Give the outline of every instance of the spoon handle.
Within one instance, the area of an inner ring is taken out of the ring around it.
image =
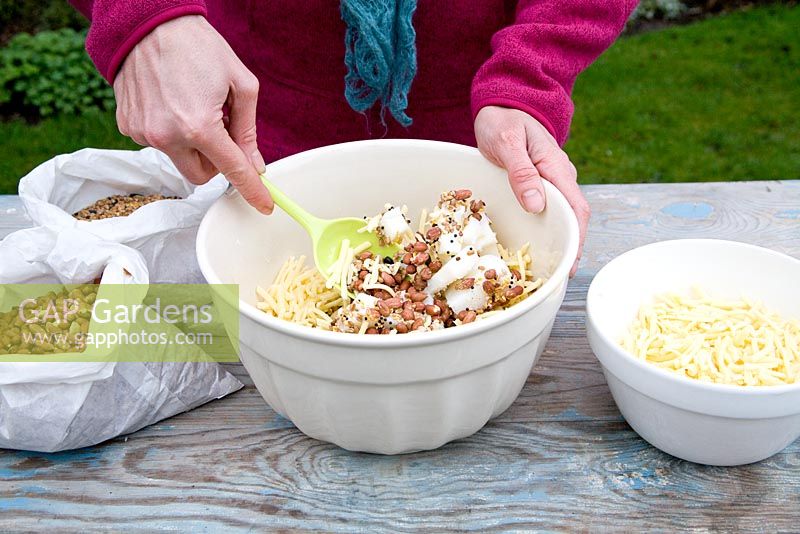
[[[263,183],[268,190],[275,204],[284,210],[290,216],[304,227],[308,233],[314,236],[318,234],[324,225],[324,221],[316,217],[307,211],[289,197],[262,174],[260,177]]]

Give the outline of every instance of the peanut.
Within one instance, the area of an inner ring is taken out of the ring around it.
[[[428,267],[423,267],[419,272],[419,274],[422,279],[423,280],[427,281],[431,279],[433,275],[433,274],[432,270]]]
[[[373,291],[373,296],[379,299],[383,300],[391,297],[392,295],[388,292],[384,290],[380,289],[378,289]]]
[[[455,285],[457,289],[463,289],[461,290],[469,289],[473,288],[475,283],[475,277],[467,277],[469,278],[464,278],[458,281],[457,281]]]
[[[391,308],[397,308],[401,307],[402,303],[401,299],[398,297],[393,297],[382,301],[383,303]]]
[[[418,266],[427,263],[430,258],[429,254],[426,252],[420,252],[413,258],[412,263]]]
[[[512,299],[517,297],[521,295],[523,291],[523,290],[522,286],[517,285],[505,291],[505,297],[508,299]]]
[[[454,198],[457,200],[465,200],[469,198],[472,194],[471,190],[467,189],[460,189],[455,191],[454,192]]]
[[[437,305],[426,305],[425,310],[425,312],[429,315],[433,316],[437,316],[441,314],[441,308]]]
[[[410,297],[413,302],[421,302],[427,299],[427,294],[423,292],[416,292],[412,294],[411,293]]]

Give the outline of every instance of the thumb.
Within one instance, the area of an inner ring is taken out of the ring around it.
[[[198,140],[196,149],[204,155],[227,179],[240,193],[247,202],[264,214],[271,214],[274,207],[272,199],[269,194],[253,164],[251,157],[243,152],[228,134],[220,120],[212,129]]]
[[[534,165],[527,150],[526,140],[522,137],[505,138],[495,149],[495,155],[500,164],[506,169],[511,189],[524,209],[532,213],[539,213],[545,208],[546,200],[541,176]]]

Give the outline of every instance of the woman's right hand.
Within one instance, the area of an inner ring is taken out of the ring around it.
[[[220,172],[239,190],[245,200],[266,215],[273,211],[273,202],[258,175],[264,171],[264,161],[257,148],[256,131],[256,112],[259,84],[257,79],[243,64],[220,34],[202,16],[185,16],[167,22],[159,26],[137,44],[125,60],[114,81],[119,131],[139,144],[154,147],[166,153],[185,177],[193,184],[203,184]],[[223,117],[225,106],[230,117]]]

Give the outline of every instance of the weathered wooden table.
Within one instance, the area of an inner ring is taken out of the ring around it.
[[[248,386],[229,397],[100,446],[58,454],[0,451],[0,530],[172,529],[197,531],[303,529],[317,528],[329,531],[379,531],[519,529],[621,530],[694,528],[796,531],[800,526],[800,442],[762,463],[736,468],[714,468],[687,463],[661,453],[639,438],[622,420],[584,335],[584,300],[591,278],[604,263],[625,250],[653,241],[683,237],[717,237],[750,242],[800,257],[800,181],[784,182],[598,186],[585,187],[595,212],[583,265],[570,287],[545,353],[513,406],[475,435],[430,452],[391,457],[352,453],[308,438],[266,406],[239,364],[229,366]],[[0,197],[0,236],[28,224],[15,197]]]

